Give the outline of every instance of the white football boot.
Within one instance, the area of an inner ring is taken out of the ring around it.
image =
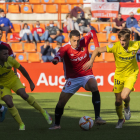
[[[122,128],[122,126],[125,121],[125,119],[119,119],[117,124],[115,128]]]
[[[130,107],[126,107],[128,108],[124,108],[124,112],[125,120],[129,120],[131,117]]]

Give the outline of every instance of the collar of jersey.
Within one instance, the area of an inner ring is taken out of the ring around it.
[[[123,48],[120,42],[120,44],[123,49],[126,53],[129,53],[130,42],[129,40],[129,45],[127,50],[124,49],[124,46]]]
[[[77,50],[79,48],[80,44],[79,45],[77,48],[73,48],[70,42],[71,41],[67,42],[70,44],[72,49]]]

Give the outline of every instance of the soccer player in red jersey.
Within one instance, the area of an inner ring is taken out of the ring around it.
[[[8,47],[8,52],[9,56],[15,57],[14,56],[13,52],[9,44],[6,43],[1,41],[1,40],[3,33],[1,29],[0,30],[0,44],[2,45],[6,45],[4,46]],[[0,122],[3,122],[5,118],[5,115],[7,111],[7,107],[5,107],[0,104]],[[16,68],[14,68],[14,72],[17,73]],[[1,88],[1,87],[0,86],[0,88]],[[0,94],[1,94],[1,93],[0,92]]]
[[[104,124],[107,122],[103,120],[102,120],[100,116],[100,95],[98,90],[97,83],[93,74],[92,69],[88,69],[87,71],[83,70],[83,65],[90,60],[89,56],[88,47],[89,44],[91,39],[93,39],[95,46],[95,47],[99,47],[98,39],[94,30],[91,30],[88,34],[87,32],[86,36],[80,39],[80,35],[79,31],[75,30],[72,30],[70,33],[70,41],[60,48],[55,57],[52,61],[52,63],[56,65],[62,58],[64,67],[65,78],[67,81],[60,95],[60,97],[55,109],[55,124],[49,129],[60,129],[60,120],[63,113],[64,107],[65,105],[75,92],[77,92],[80,87],[86,88],[84,89],[92,92],[92,102],[94,106],[95,116],[95,123],[98,124]]]

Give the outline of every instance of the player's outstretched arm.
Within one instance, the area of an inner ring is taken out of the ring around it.
[[[107,52],[107,51],[106,47],[97,47],[92,54],[91,58],[88,62],[83,65],[83,70],[87,71],[87,70],[92,68],[93,67],[93,63],[95,59],[95,57],[99,54],[103,52]]]
[[[31,91],[33,91],[35,87],[35,86],[28,73],[22,65],[20,65],[19,69],[18,67],[19,70],[28,81],[29,82]]]

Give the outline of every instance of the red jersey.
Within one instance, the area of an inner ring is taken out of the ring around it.
[[[98,38],[97,40],[96,32],[93,30],[90,31],[90,32],[86,34],[87,35],[82,38],[81,38],[79,46],[75,49],[71,46],[70,42],[65,44],[65,45],[60,48],[56,55],[54,59],[58,59],[60,61],[63,57],[63,65],[65,77],[66,79],[71,78],[75,78],[84,76],[89,75],[93,75],[92,69],[88,69],[87,71],[83,70],[83,65],[90,60],[88,49],[88,45],[89,45],[91,39],[93,38],[93,39],[95,46],[95,47],[99,47]]]
[[[0,44],[5,45],[7,48],[8,46],[9,56],[13,56],[14,55],[12,50],[9,44],[6,43],[1,41]]]
[[[33,28],[31,32],[32,32],[33,35],[34,31],[38,32],[37,33],[37,34],[44,33],[44,29],[39,27],[40,28],[35,28],[37,27]]]

